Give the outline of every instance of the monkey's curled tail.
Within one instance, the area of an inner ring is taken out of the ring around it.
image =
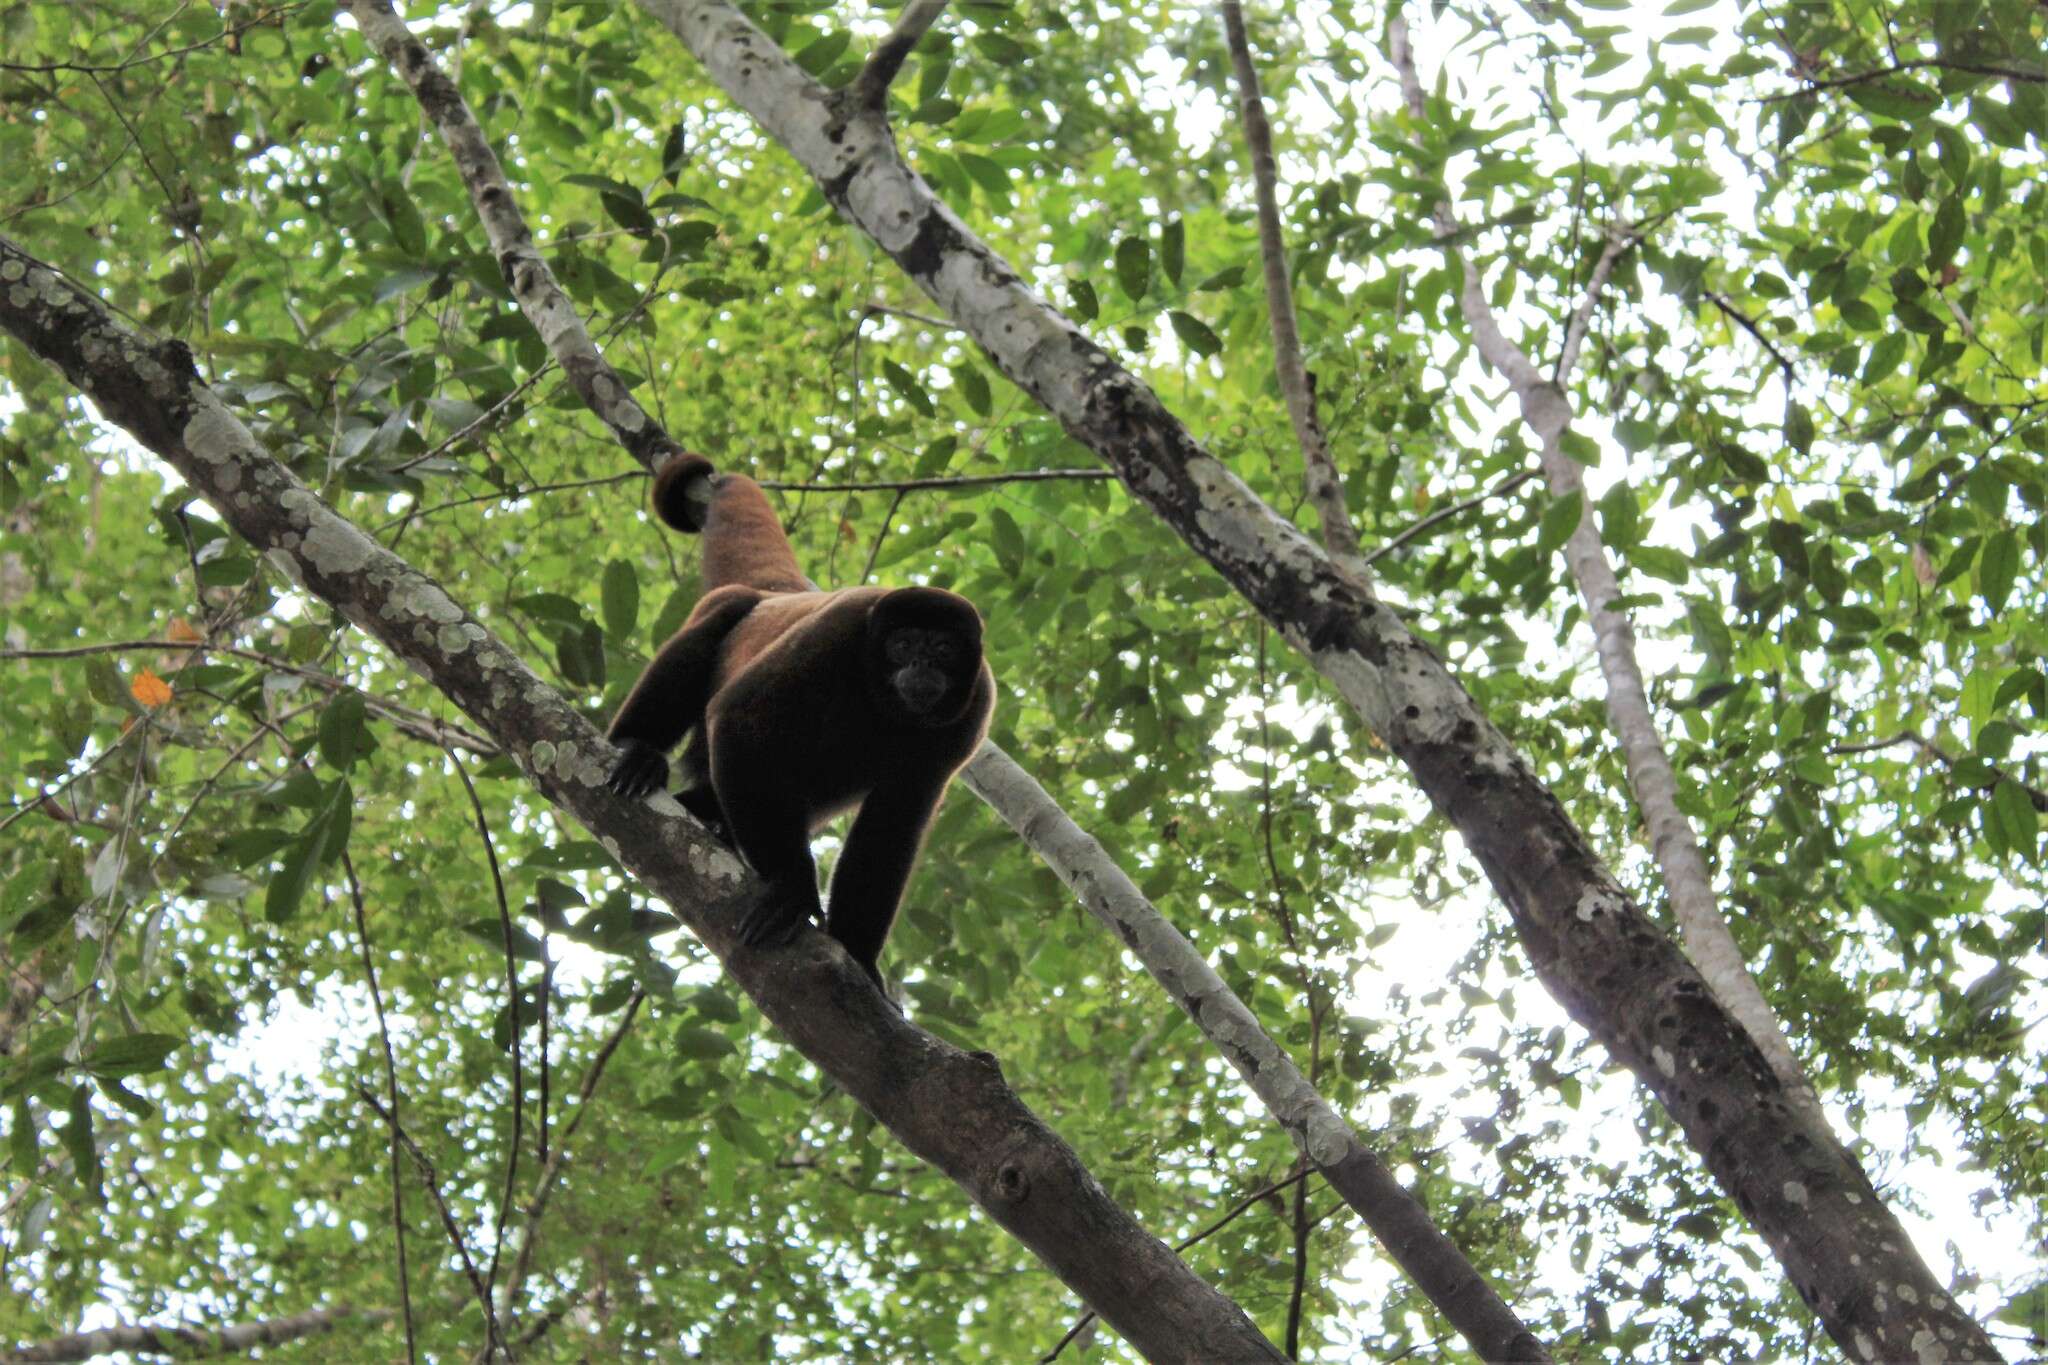
[[[710,461],[692,453],[673,457],[656,475],[652,495],[653,510],[664,523],[681,532],[702,535],[701,576],[704,591],[735,584],[770,592],[801,592],[817,590],[801,569],[766,495],[756,482],[744,475],[718,472]]]

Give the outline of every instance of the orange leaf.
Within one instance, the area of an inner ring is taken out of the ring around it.
[[[185,644],[198,643],[203,639],[203,635],[182,618],[175,618],[166,630],[166,638],[173,642]]]
[[[169,702],[172,697],[172,688],[150,669],[142,668],[131,684],[130,691],[136,701],[146,707],[157,707]]]

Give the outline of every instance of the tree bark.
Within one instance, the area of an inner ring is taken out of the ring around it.
[[[731,851],[713,841],[665,792],[636,803],[613,798],[602,785],[614,752],[580,714],[434,582],[345,520],[272,457],[200,379],[185,345],[146,338],[6,238],[0,238],[0,326],[61,371],[115,423],[178,471],[269,562],[341,612],[452,699],[527,774],[542,794],[585,827],[712,950],[780,1032],[919,1156],[942,1170],[1151,1360],[1278,1360],[1278,1353],[1240,1308],[1206,1283],[1111,1199],[1075,1155],[1005,1084],[992,1054],[964,1052],[912,1026],[889,1005],[834,941],[808,929],[788,948],[756,952],[738,944],[738,919],[763,888]]]
[[[638,0],[695,54],[710,76],[799,160],[842,216],[872,237],[979,344],[1004,374],[1039,401],[1300,650],[1393,752],[1464,841],[1507,907],[1532,965],[1548,990],[1661,1100],[1835,1339],[1855,1360],[1998,1359],[1987,1335],[1940,1287],[1849,1151],[1793,1102],[1753,1041],[1671,940],[1631,900],[1554,797],[1440,661],[1395,616],[1204,449],[1147,386],[1038,297],[905,164],[884,120],[826,91],[725,0]]]

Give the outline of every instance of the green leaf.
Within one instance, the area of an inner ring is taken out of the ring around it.
[[[139,1033],[112,1038],[95,1046],[80,1059],[79,1067],[95,1077],[114,1078],[145,1073],[165,1069],[167,1056],[186,1042],[185,1038],[165,1034]]]
[[[950,368],[963,403],[978,417],[987,418],[992,413],[992,396],[989,383],[979,368],[971,364],[964,363]]]
[[[72,1088],[68,1110],[68,1120],[62,1132],[63,1142],[72,1159],[73,1173],[94,1204],[104,1208],[106,1202],[100,1161],[92,1131],[92,1118],[88,1086],[81,1082]]]
[[[812,76],[818,76],[832,66],[847,51],[853,35],[848,31],[839,30],[828,33],[812,42],[793,55],[795,63]]]
[[[1552,498],[1542,514],[1535,548],[1539,555],[1553,553],[1565,544],[1579,524],[1583,510],[1583,494],[1578,490],[1574,490]]]
[[[1005,509],[997,508],[990,512],[992,542],[999,564],[1006,576],[1014,579],[1018,577],[1027,552],[1025,538],[1013,517]]]
[[[1784,427],[1787,444],[1798,453],[1807,454],[1810,450],[1814,434],[1813,420],[1808,409],[1795,400],[1787,402],[1787,412]]]
[[[26,1096],[16,1097],[13,1105],[9,1131],[10,1163],[16,1180],[26,1180],[32,1178],[39,1168],[38,1135],[33,1112]]]
[[[1115,273],[1121,290],[1133,302],[1142,300],[1149,288],[1151,246],[1144,237],[1126,236],[1117,243],[1114,254]]]
[[[639,605],[639,587],[635,570],[631,564],[622,560],[613,560],[607,564],[603,575],[601,589],[605,632],[616,641],[630,638],[637,624]]]
[[[345,846],[347,831],[347,812],[353,799],[346,779],[335,782],[318,811],[307,821],[288,848],[278,871],[273,874],[266,891],[264,912],[267,922],[279,925],[290,921],[320,867]],[[334,843],[338,830],[340,843]]]
[[[1241,265],[1234,265],[1217,272],[1194,287],[1194,292],[1202,292],[1233,289],[1242,283],[1245,275],[1245,267]]]
[[[710,1029],[692,1026],[683,1026],[678,1029],[674,1041],[675,1051],[683,1057],[698,1060],[715,1060],[736,1053],[738,1049],[734,1043],[722,1033]]]
[[[156,1106],[146,1098],[128,1089],[117,1079],[106,1077],[97,1077],[94,1082],[99,1092],[139,1119],[148,1119],[156,1113]]]
[[[1178,285],[1182,277],[1185,245],[1185,227],[1182,219],[1176,215],[1164,225],[1161,232],[1161,270],[1170,283]]]
[[[1178,310],[1171,310],[1168,316],[1173,329],[1183,344],[1197,355],[1205,358],[1218,353],[1222,348],[1222,341],[1208,325],[1192,315]]]
[[[1979,591],[1990,613],[1995,616],[2003,611],[2016,581],[2020,565],[2020,547],[2018,537],[2013,531],[2005,530],[1995,534],[1984,542],[1978,564]]]
[[[1076,280],[1069,281],[1069,291],[1075,316],[1081,322],[1094,321],[1099,315],[1100,309],[1099,300],[1095,290],[1086,280]]]
[[[318,747],[323,760],[331,768],[344,773],[351,768],[362,749],[366,733],[366,705],[364,696],[353,688],[337,693],[322,711],[318,728]]]
[[[1923,120],[1941,105],[1940,96],[1931,88],[1902,74],[1895,74],[1877,80],[1853,82],[1842,89],[1852,102],[1872,113],[1907,122]]]
[[[495,952],[502,954],[505,949],[508,927],[495,917],[467,921],[459,926],[460,931],[479,941]],[[516,923],[512,923],[509,927],[512,956],[519,961],[542,962],[546,961],[546,952],[540,939]]]
[[[1951,261],[1960,247],[1965,235],[1967,224],[1962,191],[1959,189],[1942,200],[1929,227],[1927,258],[1930,268],[1939,269]]]
[[[1874,384],[1888,377],[1895,372],[1904,356],[1907,344],[1907,335],[1902,332],[1890,332],[1879,339],[1872,347],[1861,373],[1862,383]]]
[[[1984,807],[1984,823],[1987,840],[1995,852],[2014,853],[2033,861],[2038,849],[2039,819],[2031,798],[2020,784],[2009,779],[2000,779],[1994,787]]]

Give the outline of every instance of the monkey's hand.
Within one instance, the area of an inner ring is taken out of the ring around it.
[[[741,942],[748,947],[757,949],[784,945],[794,939],[803,924],[819,917],[821,913],[815,887],[786,887],[771,882],[766,892],[747,912],[741,922],[739,933]]]
[[[620,757],[606,781],[607,788],[615,794],[628,800],[644,797],[664,784],[668,776],[668,761],[662,751],[638,739],[628,738],[619,743]]]

